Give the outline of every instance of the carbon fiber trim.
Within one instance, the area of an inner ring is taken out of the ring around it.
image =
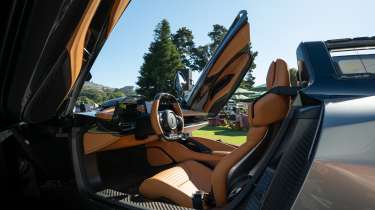
[[[194,209],[178,206],[176,205],[163,202],[155,201],[151,201],[135,195],[130,195],[111,189],[106,189],[96,193],[96,195],[100,197],[105,200],[108,200],[117,204],[121,206],[127,206],[129,205],[138,208],[142,209],[163,210],[192,210]]]
[[[274,172],[272,169],[268,168],[267,168],[260,180],[255,189],[250,195],[248,198],[249,200],[244,209],[251,210],[256,210],[261,209],[262,202],[264,198],[263,197],[268,188],[271,183],[273,176]]]
[[[110,189],[106,189],[101,191],[100,191],[96,193],[98,195],[104,198],[110,199],[114,199],[119,200],[122,198],[129,196],[124,193]]]

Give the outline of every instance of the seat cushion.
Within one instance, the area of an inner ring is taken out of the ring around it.
[[[208,193],[211,188],[211,177],[212,171],[211,169],[196,161],[186,161],[179,164],[174,167],[170,168],[159,173],[150,178],[146,179],[141,185],[139,189],[140,193],[146,197],[152,199],[160,199],[162,198],[167,199],[179,205],[187,207],[193,207],[192,198],[194,193],[199,190],[203,191]]]

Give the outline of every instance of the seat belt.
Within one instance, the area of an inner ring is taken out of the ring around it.
[[[210,192],[211,193],[207,193],[203,191],[196,191],[193,195],[192,201],[193,203],[193,208],[196,209],[207,209],[215,206],[215,200],[214,198],[212,188]]]
[[[293,98],[297,96],[300,88],[296,87],[284,86],[278,86],[270,89],[265,93],[260,96],[253,101],[253,106],[251,107],[251,111],[253,118],[255,114],[254,107],[255,109],[255,103],[259,100],[265,96],[270,93],[276,94],[278,95],[289,96]]]
[[[193,207],[194,209],[198,209],[200,210],[204,208],[204,199],[205,193],[202,191],[196,191],[193,195],[192,201],[193,203]]]
[[[272,88],[267,92],[269,93],[273,93],[279,95],[289,96],[294,97],[298,94],[299,88],[297,87],[282,86],[279,86]]]

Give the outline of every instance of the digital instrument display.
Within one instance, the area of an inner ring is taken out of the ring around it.
[[[145,100],[141,97],[127,97],[122,101],[118,103],[115,107],[115,110],[112,119],[112,123],[114,127],[117,131],[124,132],[135,130],[136,126],[136,120],[143,115],[146,114]]]

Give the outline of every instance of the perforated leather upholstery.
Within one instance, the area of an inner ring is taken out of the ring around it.
[[[174,202],[182,206],[189,207],[193,207],[192,198],[193,194],[199,190],[209,193],[211,186],[211,177],[212,171],[208,168],[200,163],[195,161],[185,161],[172,168],[165,170],[150,178],[144,181],[141,185],[139,189],[142,194],[148,198],[155,199],[165,198]]]

